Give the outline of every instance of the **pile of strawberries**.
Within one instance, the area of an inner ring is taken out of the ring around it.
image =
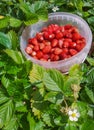
[[[47,27],[44,27],[41,31],[37,33],[35,37],[31,38],[28,39],[28,43],[26,48],[25,49],[26,53],[27,53],[32,57],[39,60],[46,61],[57,61],[66,59],[72,57],[74,55],[75,55],[83,49],[86,44],[86,40],[85,39],[79,32],[78,28],[74,26],[69,24],[62,26],[60,26],[56,24],[51,24]]]

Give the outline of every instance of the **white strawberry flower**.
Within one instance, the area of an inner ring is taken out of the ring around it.
[[[53,12],[55,12],[59,10],[58,6],[54,6],[52,9]]]
[[[80,113],[76,110],[78,109],[73,109],[72,111],[71,108],[68,112],[69,118],[69,120],[74,121],[78,121],[79,116],[80,118]]]

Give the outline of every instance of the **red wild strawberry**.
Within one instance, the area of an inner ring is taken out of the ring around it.
[[[81,49],[83,49],[85,47],[86,43],[82,42],[81,45]]]
[[[54,56],[56,55],[52,53],[50,56],[51,61],[54,61]]]
[[[53,34],[49,34],[48,39],[51,40],[55,37],[55,34],[51,33]]]
[[[62,51],[63,53],[68,54],[68,50],[69,52],[68,48],[63,48]]]
[[[65,30],[69,30],[72,26],[71,24],[68,24],[64,26]]]
[[[79,40],[81,37],[81,35],[80,34],[76,32],[77,33],[73,33],[72,37],[73,41]]]
[[[39,46],[40,50],[41,50],[45,47],[44,43],[40,43]]]
[[[72,39],[68,38],[65,38],[65,41],[70,42],[72,42]]]
[[[32,52],[32,48],[29,46],[27,46],[25,50],[27,52],[25,53],[31,54]]]
[[[38,51],[39,49],[39,45],[35,45],[34,48],[35,51]]]
[[[71,32],[74,33],[79,33],[78,28],[74,26],[71,28]]]
[[[42,51],[38,51],[36,55],[37,58],[39,59],[43,57],[43,52]]]
[[[66,31],[65,30],[64,26],[60,26],[61,33],[62,32]]]
[[[55,32],[60,29],[59,25],[55,24],[52,24],[53,32]]]
[[[53,61],[58,61],[59,60],[59,56],[54,54],[51,54],[50,58],[52,62]]]
[[[69,45],[70,48],[75,48],[77,44],[75,43],[77,42],[70,42]]]
[[[68,56],[63,50],[62,53],[60,55],[60,59],[62,60],[67,58]]]
[[[34,50],[31,55],[34,56],[36,56],[36,52]]]
[[[56,38],[59,39],[61,39],[63,37],[63,33],[61,32],[57,32],[56,34]]]
[[[29,38],[28,40],[28,44],[32,44],[32,38]]]
[[[71,55],[72,56],[78,53],[77,50],[73,49],[69,49],[69,51]]]
[[[81,49],[82,49],[80,44],[78,44],[77,43],[76,48],[77,51],[81,51]]]
[[[43,41],[43,42],[45,46],[48,45],[46,46],[51,45],[51,42],[49,41]]]
[[[70,38],[72,38],[72,34],[70,32],[66,32],[65,37]]]
[[[64,39],[62,38],[63,39],[59,39],[58,41],[58,45],[61,49],[63,47],[63,43]]]
[[[69,42],[68,42],[65,40],[64,39],[63,46],[64,48],[68,48],[69,46]]]
[[[38,43],[37,39],[35,38],[37,37],[35,37],[31,39],[31,41],[33,45],[37,45]]]
[[[44,54],[43,57],[44,59],[48,60],[49,59],[49,55],[48,54]]]
[[[49,34],[46,30],[43,34],[44,37],[47,41],[49,38]]]
[[[37,32],[36,37],[39,42],[42,42],[44,40],[43,33],[38,33]]]
[[[43,53],[49,53],[51,50],[51,46],[49,45],[47,46],[45,46],[43,50]]]
[[[58,61],[59,60],[59,56],[58,55],[54,55],[53,60],[54,61]]]
[[[61,54],[62,50],[63,49],[57,48],[54,49],[54,54],[58,55]]]
[[[52,47],[56,47],[58,43],[58,40],[57,39],[53,39],[51,43]]]

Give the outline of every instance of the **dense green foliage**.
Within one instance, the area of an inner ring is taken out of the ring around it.
[[[36,0],[1,0],[0,3],[0,129],[3,130],[93,130],[94,128],[94,57],[93,53],[89,56],[88,56],[86,60],[83,64],[79,65],[74,65],[70,70],[68,75],[65,75],[58,71],[53,69],[46,70],[46,69],[40,66],[36,65],[25,59],[20,50],[19,41],[20,43],[20,36],[22,31],[25,26],[35,23],[40,20],[47,20],[48,16],[48,13],[52,12],[53,7],[58,5],[59,11],[65,11],[77,14],[85,19],[89,24],[94,33],[94,4],[93,0],[46,0],[42,1]],[[70,108],[79,110],[80,116],[77,122],[73,121],[70,121],[67,112],[67,111]]]

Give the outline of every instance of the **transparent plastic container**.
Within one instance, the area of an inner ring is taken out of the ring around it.
[[[22,52],[27,59],[30,60],[35,63],[45,67],[46,68],[54,68],[60,70],[62,72],[67,73],[72,65],[76,64],[80,64],[80,63],[84,62],[84,61],[86,58],[90,50],[92,42],[92,33],[86,21],[84,20],[80,17],[76,15],[70,13],[62,12],[56,12],[58,13],[53,13],[49,14],[49,17],[48,21],[44,22],[40,21],[35,24],[34,24],[31,26],[26,27],[23,31],[22,34],[20,41],[20,47]],[[40,32],[42,28],[51,24],[53,23],[54,24],[62,25],[71,24],[77,27],[80,33],[84,38],[85,36],[86,42],[86,46],[78,53],[70,58],[64,60],[49,62],[51,61],[42,61],[35,59],[29,55],[25,52],[25,49],[27,45],[27,40],[30,38],[35,36],[37,32]]]

